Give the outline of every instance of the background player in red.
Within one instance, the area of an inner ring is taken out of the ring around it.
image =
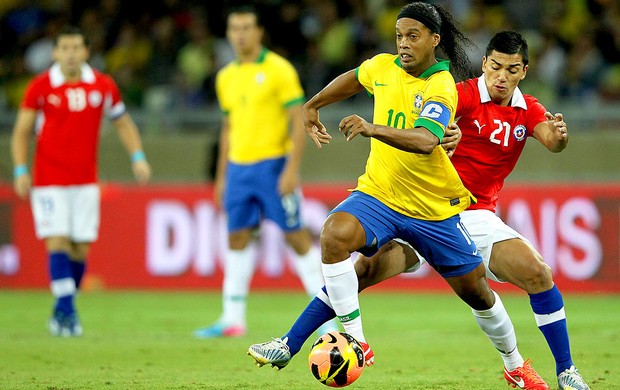
[[[56,301],[48,327],[54,336],[80,336],[82,329],[74,304],[74,298],[85,270],[85,261],[91,244],[98,236],[100,195],[97,183],[97,154],[101,120],[104,111],[117,129],[122,143],[130,154],[133,172],[139,183],[147,183],[152,172],[146,160],[137,128],[126,110],[118,89],[112,78],[93,69],[86,62],[89,55],[87,38],[77,27],[67,26],[60,31],[54,40],[53,57],[55,62],[49,70],[37,76],[29,83],[14,126],[11,144],[14,167],[14,189],[21,198],[30,197],[37,237],[44,240],[48,254],[52,293]],[[30,138],[34,128],[37,135],[32,180],[27,165]]]
[[[555,360],[559,387],[563,389],[585,390],[590,389],[572,363],[563,299],[553,280],[552,271],[529,241],[502,221],[495,213],[498,194],[521,154],[527,137],[534,137],[552,152],[561,152],[568,144],[567,127],[562,114],[551,115],[533,96],[521,94],[518,83],[526,77],[529,61],[527,41],[517,32],[505,31],[497,34],[490,40],[482,65],[483,75],[457,84],[459,98],[456,116],[462,133],[462,138],[451,159],[464,184],[479,201],[461,213],[461,219],[482,257],[487,269],[487,277],[493,280],[509,282],[528,292],[536,321],[550,348]],[[420,261],[413,249],[402,242],[391,241],[370,259],[361,255],[355,265],[360,290],[403,272],[413,272],[420,267]],[[291,339],[295,345],[308,337],[317,326],[335,315],[325,288],[306,308],[288,333],[281,338],[268,343],[253,345],[273,356],[278,356],[280,366],[297,351],[290,351]],[[547,389],[547,384],[531,382],[522,367],[531,364],[527,362],[514,362],[518,367],[514,369],[505,367],[504,377],[511,385],[525,389]],[[266,349],[279,349],[281,353],[276,354]]]

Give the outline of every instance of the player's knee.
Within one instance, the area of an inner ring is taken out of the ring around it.
[[[533,294],[548,290],[553,286],[553,277],[551,268],[547,264],[542,261],[533,262],[528,271],[529,271],[524,281],[524,288],[529,294]]]
[[[485,310],[489,309],[494,306],[495,299],[494,295],[491,289],[487,285],[485,289],[485,287],[477,285],[463,285],[461,290],[457,292],[460,298],[465,302],[472,308],[476,310]]]
[[[245,249],[249,244],[251,240],[251,230],[247,229],[242,230],[233,232],[229,232],[228,238],[229,248],[233,250],[238,250]]]
[[[323,256],[323,260],[328,262],[332,259],[339,261],[349,256],[350,253],[362,247],[364,243],[365,237],[363,230],[361,230],[362,235],[360,236],[358,227],[359,223],[355,220],[351,220],[351,218],[343,218],[335,217],[333,213],[325,222],[320,236],[321,248]]]
[[[285,239],[288,245],[299,255],[303,255],[307,253],[313,243],[312,234],[306,229],[302,229],[297,231],[291,232],[285,234]]]

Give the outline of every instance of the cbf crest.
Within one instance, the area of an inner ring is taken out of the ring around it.
[[[423,105],[423,92],[419,91],[415,93],[413,101],[413,108],[414,106],[412,113],[416,115],[419,115],[422,109]]]

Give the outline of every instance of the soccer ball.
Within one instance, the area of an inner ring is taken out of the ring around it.
[[[317,380],[323,384],[332,387],[342,387],[347,386],[354,382],[361,374],[364,367],[364,353],[360,343],[347,333],[334,331],[325,334],[315,341],[311,348],[309,359],[309,366],[312,373]]]

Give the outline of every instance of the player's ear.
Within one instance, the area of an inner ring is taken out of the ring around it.
[[[439,45],[441,38],[439,34],[435,33],[433,33],[433,46],[436,47]]]
[[[486,66],[487,58],[488,57],[484,56],[482,58],[482,70],[484,73]]]
[[[529,67],[529,65],[525,65],[523,69],[523,73],[520,79],[521,80],[522,80],[526,77],[527,71]]]

